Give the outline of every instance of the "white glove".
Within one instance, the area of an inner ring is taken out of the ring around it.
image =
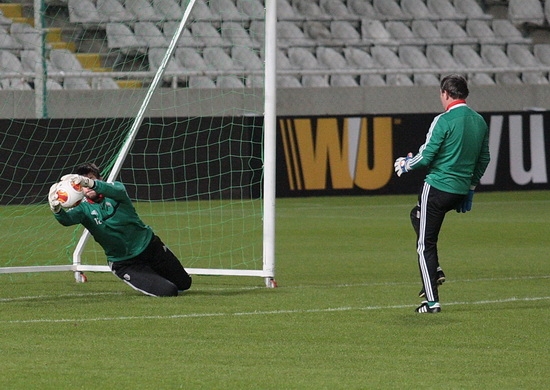
[[[411,170],[410,165],[410,161],[413,157],[412,153],[408,153],[406,157],[401,157],[397,158],[394,164],[394,168],[397,175],[399,177],[403,174],[401,173],[406,173],[410,171]]]
[[[57,214],[61,210],[61,206],[59,200],[57,200],[58,196],[57,195],[57,189],[58,183],[54,183],[50,188],[48,199],[50,208],[53,213]]]
[[[95,180],[87,177],[75,174],[67,174],[69,175],[65,175],[61,178],[62,182],[64,180],[68,180],[77,185],[81,185],[82,187],[93,188],[95,185]]]

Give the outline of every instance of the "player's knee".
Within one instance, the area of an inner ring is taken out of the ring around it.
[[[184,291],[190,289],[190,288],[192,284],[192,277],[190,276],[188,276],[185,278],[179,283],[178,287],[179,291]]]

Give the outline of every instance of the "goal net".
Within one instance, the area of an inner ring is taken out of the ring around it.
[[[3,12],[11,21],[9,35],[14,41],[14,49],[0,49],[1,82],[0,127],[0,273],[73,271],[78,282],[83,280],[83,272],[109,271],[103,251],[82,227],[62,227],[52,216],[47,203],[48,188],[63,175],[74,172],[75,167],[84,162],[93,162],[100,166],[104,181],[123,181],[141,217],[177,255],[190,274],[250,276],[263,277],[267,287],[274,287],[275,124],[274,35],[266,41],[266,31],[275,29],[275,1],[266,0],[220,1],[187,0],[118,2],[98,0],[94,2],[70,1],[61,3],[36,1],[32,10],[22,8],[18,16]]]

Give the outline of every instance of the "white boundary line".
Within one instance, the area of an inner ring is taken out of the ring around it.
[[[46,319],[16,320],[0,321],[0,324],[23,324],[46,323],[94,322],[107,321],[152,320],[186,319],[193,318],[226,317],[266,315],[293,314],[305,314],[335,312],[358,311],[401,309],[412,307],[416,305],[391,305],[387,306],[344,307],[310,309],[296,309],[265,311],[236,312],[230,313],[192,313],[175,315],[157,316],[131,316],[109,317],[84,318],[62,319]],[[527,297],[523,298],[513,297],[497,300],[487,300],[468,302],[453,302],[445,303],[445,305],[484,305],[517,302],[526,302],[546,300],[550,300],[550,296],[544,297]]]

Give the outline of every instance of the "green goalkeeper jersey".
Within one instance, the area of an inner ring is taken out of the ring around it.
[[[466,105],[465,101],[460,101],[441,114],[435,117],[428,131],[425,144],[421,146],[418,154],[410,160],[410,169],[414,170],[427,167],[428,171],[425,181],[438,190],[458,194],[467,194],[470,188],[478,184],[490,161],[488,142],[488,127],[483,117]]]
[[[54,216],[64,227],[81,223],[102,247],[109,261],[115,262],[129,259],[138,255],[144,251],[152,239],[153,233],[152,229],[143,223],[136,211],[123,184],[119,182],[108,183],[96,179],[94,189],[97,193],[102,195],[102,200],[97,203],[85,198],[78,206],[68,210],[62,210]]]

